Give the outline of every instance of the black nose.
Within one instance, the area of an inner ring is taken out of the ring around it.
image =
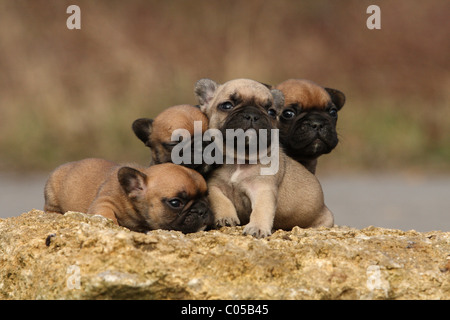
[[[260,118],[260,114],[259,114],[255,112],[251,112],[251,111],[243,114],[243,118],[251,122],[257,122]]]
[[[189,209],[190,213],[197,214],[201,217],[208,213],[209,209],[209,208],[208,204],[202,201],[198,201],[190,210]]]
[[[324,123],[322,121],[316,120],[311,120],[306,123],[311,127],[311,128],[315,130],[319,130],[323,128],[324,127]]]

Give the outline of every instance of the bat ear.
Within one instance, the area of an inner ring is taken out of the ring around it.
[[[218,84],[214,81],[210,79],[205,78],[197,81],[195,85],[194,91],[197,98],[199,102],[201,110],[204,112],[206,107],[209,103],[213,97],[216,90],[217,90]]]
[[[132,125],[132,129],[137,137],[142,141],[143,141],[145,145],[149,146],[150,134],[151,136],[152,129],[153,119],[144,118],[140,118],[140,119],[135,120]]]
[[[326,88],[324,89],[327,91],[330,96],[332,101],[338,109],[339,110],[344,106],[346,99],[345,94],[340,91],[336,89]]]
[[[147,187],[147,175],[140,171],[130,167],[121,167],[118,172],[118,179],[121,186],[129,198],[135,199],[141,197],[145,194]]]

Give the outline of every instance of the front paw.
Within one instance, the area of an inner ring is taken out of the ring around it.
[[[240,224],[240,220],[236,217],[237,218],[231,217],[223,217],[215,220],[215,226],[216,228],[227,227],[232,227]]]
[[[245,235],[250,235],[257,238],[263,238],[271,235],[271,228],[264,228],[250,222],[245,227],[243,233]]]

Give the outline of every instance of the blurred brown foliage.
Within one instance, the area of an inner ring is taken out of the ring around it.
[[[332,170],[412,168],[450,170],[450,18],[450,2],[439,0],[362,1],[358,0],[274,1],[254,0],[240,1],[192,0],[156,1],[134,0],[130,1],[84,0],[80,1],[0,0],[0,170],[24,169],[47,170],[63,162],[88,157],[101,157],[119,161],[148,162],[149,152],[130,130],[132,120],[141,117],[152,117],[170,105],[186,103],[196,104],[192,88],[197,79],[208,77],[220,82],[243,77],[274,84],[289,78],[308,78],[322,85],[339,89],[347,95],[347,103],[340,113],[339,128],[341,143],[331,155],[324,156],[319,166]],[[68,30],[66,26],[66,7],[75,3],[81,7],[81,30]],[[381,6],[381,30],[369,30],[366,26],[366,9],[371,3]]]

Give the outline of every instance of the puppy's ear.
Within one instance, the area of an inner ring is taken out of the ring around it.
[[[277,89],[273,89],[271,90],[270,90],[274,99],[274,108],[276,108],[278,110],[282,109],[285,101],[283,93],[279,90]]]
[[[200,105],[201,110],[204,112],[207,105],[211,100],[213,97],[218,85],[217,83],[210,79],[205,78],[197,81],[195,85],[194,91],[196,95]]]
[[[147,175],[138,170],[134,169],[130,167],[121,167],[118,172],[118,179],[121,186],[129,198],[135,199],[141,197],[145,194],[147,186]]]
[[[345,103],[346,99],[344,93],[336,89],[326,88],[325,89],[328,93],[330,96],[332,101],[338,109],[339,110],[342,108]]]
[[[137,137],[142,141],[143,141],[146,146],[150,146],[149,143],[150,137],[152,130],[153,119],[144,118],[140,118],[140,119],[135,120],[132,125],[132,129]]]

